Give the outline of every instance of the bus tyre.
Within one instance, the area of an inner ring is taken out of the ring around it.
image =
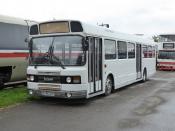
[[[110,95],[112,91],[113,83],[112,78],[109,76],[108,76],[105,83],[105,96],[106,96]]]
[[[3,82],[0,78],[0,90],[4,88]]]
[[[145,82],[147,81],[147,71],[145,69],[143,73],[143,77],[142,81]]]

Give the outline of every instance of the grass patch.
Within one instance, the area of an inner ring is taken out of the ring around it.
[[[2,108],[6,107],[20,103],[22,103],[30,100],[30,96],[29,95],[26,87],[24,86],[19,86],[15,88],[11,88],[0,90],[0,108]]]

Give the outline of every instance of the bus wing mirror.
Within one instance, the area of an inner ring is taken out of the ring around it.
[[[83,38],[83,42],[82,40],[83,46],[83,50],[87,51],[89,47],[89,42],[87,38]]]
[[[25,38],[24,42],[28,44],[28,47],[30,47],[30,43],[31,43],[29,39],[30,38]]]

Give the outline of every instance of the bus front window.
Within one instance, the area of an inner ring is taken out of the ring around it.
[[[163,51],[159,51],[158,58],[159,59],[175,59],[175,51],[165,51],[161,50]]]
[[[79,36],[56,36],[52,37],[44,37],[34,38],[32,39],[31,52],[31,60],[30,64],[33,65],[44,65],[63,66],[81,66],[85,64],[86,60],[86,54],[84,50],[83,51],[83,46],[82,41],[83,37]]]

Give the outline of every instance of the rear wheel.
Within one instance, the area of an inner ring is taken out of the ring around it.
[[[110,95],[112,91],[113,83],[112,78],[109,76],[108,76],[105,83],[105,96],[106,96]]]

